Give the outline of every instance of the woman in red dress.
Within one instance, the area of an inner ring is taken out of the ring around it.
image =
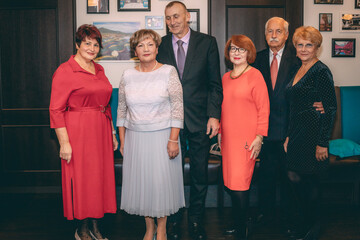
[[[60,146],[60,154],[62,169],[62,181],[64,216],[69,220],[77,219],[81,221],[80,229],[75,231],[75,238],[79,240],[88,239],[104,239],[98,228],[97,219],[102,218],[105,213],[116,213],[116,204],[113,151],[117,149],[118,143],[116,139],[111,117],[111,111],[109,104],[112,91],[112,87],[105,75],[103,67],[93,62],[102,46],[102,36],[95,26],[86,24],[79,27],[76,33],[76,45],[77,53],[66,62],[60,65],[53,76],[50,106],[50,126],[55,129]]]
[[[266,84],[260,71],[248,65],[254,62],[256,55],[256,50],[254,45],[248,37],[243,35],[234,35],[228,41],[225,47],[225,56],[227,60],[232,66],[233,70],[224,74],[222,81],[223,87],[223,98],[221,118],[221,133],[218,137],[221,148],[223,163],[223,172],[224,184],[230,193],[232,201],[235,225],[236,236],[240,239],[247,239],[247,233],[246,220],[249,197],[249,190],[255,164],[255,160],[258,156],[261,149],[263,136],[267,136],[269,112],[269,99]]]

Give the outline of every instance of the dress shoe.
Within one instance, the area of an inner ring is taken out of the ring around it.
[[[79,234],[78,233],[78,229],[76,229],[75,234],[75,239],[78,240],[82,240]],[[84,237],[83,235],[83,239],[85,239],[85,238],[89,240],[92,240],[92,237],[90,236],[86,236]]]
[[[261,213],[257,215],[254,220],[255,220],[254,223],[257,226],[265,226],[273,222],[274,221],[274,217],[269,217],[271,216]]]
[[[234,227],[232,228],[227,229],[224,231],[224,235],[227,236],[232,236],[236,234],[236,230]]]
[[[193,240],[206,240],[207,238],[206,233],[202,225],[199,223],[193,222],[195,223],[190,223],[189,228],[189,233]]]
[[[319,239],[320,231],[320,225],[317,224],[313,226],[306,232],[303,232],[299,234],[295,234],[289,237],[289,240],[317,240]]]
[[[95,240],[108,240],[108,238],[97,238],[94,233],[90,230],[90,233],[91,237]]]
[[[172,223],[168,223],[167,232],[167,238],[170,240],[176,240],[180,239],[180,234],[179,223],[175,222],[170,222]]]

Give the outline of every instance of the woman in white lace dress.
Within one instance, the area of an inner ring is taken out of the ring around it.
[[[182,87],[176,70],[173,66],[157,63],[156,58],[161,39],[155,31],[143,29],[135,32],[130,41],[130,46],[141,62],[137,67],[124,71],[120,81],[119,90],[119,99],[117,115],[117,125],[119,129],[121,145],[120,150],[124,158],[121,203],[120,208],[131,214],[145,216],[146,227],[145,240],[153,239],[155,235],[157,240],[166,239],[166,217],[173,214],[185,205],[183,186],[182,164],[179,140],[179,132],[183,125],[183,100]],[[158,225],[156,230],[153,218],[157,218]]]

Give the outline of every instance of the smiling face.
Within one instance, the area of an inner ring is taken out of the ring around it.
[[[165,9],[165,15],[166,23],[168,27],[170,32],[180,39],[186,35],[188,31],[189,27],[188,23],[190,20],[190,15],[186,10],[181,4],[175,3],[174,5]]]
[[[155,42],[151,37],[148,37],[143,40],[144,41],[139,42],[135,49],[135,54],[139,59],[141,63],[149,63],[155,60],[158,53],[158,47],[156,47],[156,43]]]
[[[234,66],[240,65],[247,64],[247,59],[248,51],[235,45],[231,43],[229,51],[229,56],[231,63],[233,63]]]
[[[290,33],[286,32],[285,25],[284,21],[280,19],[273,19],[268,22],[268,23],[265,35],[266,35],[266,40],[269,47],[273,52],[277,52],[284,46],[289,34]]]
[[[79,46],[76,44],[77,53],[78,57],[82,58],[83,59],[88,62],[95,59],[100,50],[100,48],[99,44],[96,39],[91,39],[93,38],[86,37],[84,41],[81,42],[80,46]]]
[[[302,62],[304,63],[311,62],[314,58],[318,57],[316,56],[317,50],[318,48],[309,40],[299,38],[295,46],[296,47],[297,55]]]

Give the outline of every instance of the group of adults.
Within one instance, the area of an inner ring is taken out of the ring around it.
[[[131,214],[144,216],[146,225],[145,240],[181,239],[180,224],[185,204],[183,182],[183,166],[185,154],[190,157],[190,204],[187,212],[190,237],[196,240],[207,239],[203,221],[207,188],[208,161],[211,138],[217,135],[221,147],[224,184],[232,199],[234,223],[224,234],[233,234],[237,239],[248,239],[248,219],[249,191],[256,159],[260,157],[259,182],[259,213],[256,220],[260,222],[275,217],[277,178],[281,183],[281,198],[286,220],[290,224],[287,232],[289,239],[317,239],[319,234],[319,181],[328,164],[328,142],[336,109],[336,101],[332,76],[328,67],[317,58],[317,53],[322,41],[321,33],[313,27],[301,27],[296,29],[292,41],[295,48],[286,43],[289,35],[288,24],[284,19],[277,17],[269,19],[265,27],[265,36],[269,48],[257,53],[253,42],[246,35],[234,35],[227,41],[224,51],[226,60],[232,68],[221,79],[218,47],[215,37],[191,30],[188,24],[190,16],[183,1],[172,1],[165,7],[165,21],[171,33],[161,38],[155,31],[145,29],[134,32],[129,45],[141,62],[135,67],[124,71],[120,80],[116,126],[119,130],[120,151],[123,156],[123,176],[120,208]],[[66,219],[79,219],[79,225],[75,232],[75,239],[106,239],[100,231],[98,221],[107,213],[116,213],[116,204],[113,153],[118,147],[109,104],[112,88],[101,66],[93,61],[102,47],[102,36],[95,26],[86,24],[79,27],[76,33],[76,54],[58,68],[53,77],[50,107],[51,127],[55,129],[60,145],[64,212]]]

